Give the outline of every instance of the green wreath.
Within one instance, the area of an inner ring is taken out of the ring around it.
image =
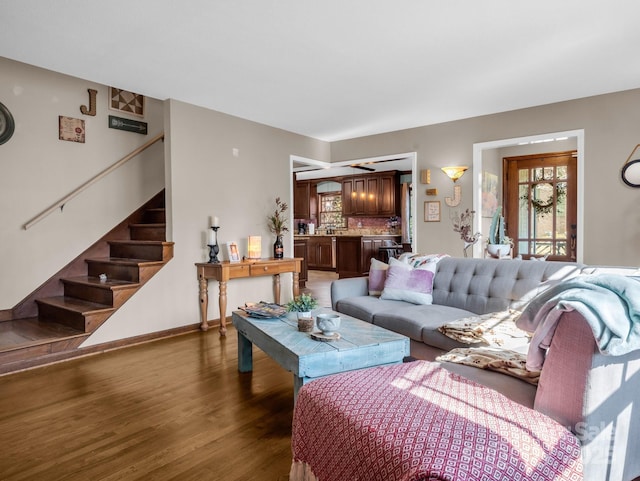
[[[526,201],[530,201],[536,214],[545,215],[552,212],[554,205],[554,201],[560,202],[566,194],[566,185],[556,184],[555,189],[555,194],[550,195],[546,200],[535,199],[530,195],[537,187],[545,184],[552,185],[550,182],[540,182],[533,185],[531,189],[528,193],[521,196],[520,199]]]

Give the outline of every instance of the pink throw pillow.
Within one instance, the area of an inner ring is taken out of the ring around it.
[[[424,265],[419,268],[413,268],[409,265],[395,259],[390,259],[389,267],[381,296],[381,299],[401,300],[417,304],[432,304],[433,279],[435,268],[435,263],[429,263]]]

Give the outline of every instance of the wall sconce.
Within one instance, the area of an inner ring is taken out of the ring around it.
[[[248,236],[248,259],[261,259],[261,236]]]
[[[447,167],[444,167],[440,169],[455,183],[458,179],[462,177],[462,176],[468,168],[467,166],[451,166]]]
[[[424,169],[420,171],[420,182],[423,184],[430,184],[431,179],[430,178],[430,169]]]
[[[458,206],[461,201],[461,186],[456,184],[457,180],[463,175],[468,168],[467,166],[451,166],[440,168],[454,183],[454,194],[453,198],[449,197],[445,197],[445,202],[448,206],[453,207]]]

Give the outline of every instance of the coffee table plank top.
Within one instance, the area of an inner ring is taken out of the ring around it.
[[[339,331],[341,338],[334,341],[322,342],[311,339],[310,334],[297,331],[297,321],[286,318],[262,319],[249,318],[238,312],[234,312],[232,318],[233,322],[239,334],[265,352],[282,366],[304,381],[323,376],[356,369],[401,362],[404,357],[409,355],[409,338],[357,319],[341,314],[342,322]],[[331,312],[328,308],[320,312]]]

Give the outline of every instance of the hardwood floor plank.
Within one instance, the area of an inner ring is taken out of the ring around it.
[[[230,327],[227,339],[220,340],[216,331],[189,334],[0,377],[0,479],[10,481],[33,480],[194,480],[286,480],[291,462],[290,434],[293,403],[293,377],[256,348],[254,355],[254,373],[238,373],[236,332]]]
[[[45,480],[85,481],[156,480],[220,480],[229,481],[264,480],[287,481],[291,458],[290,436],[293,405],[293,377],[260,351],[254,350],[254,372],[241,374],[237,370],[237,340],[235,330],[230,325],[226,339],[220,339],[216,330],[187,334],[0,377],[0,475],[0,479],[8,481]],[[328,287],[336,274],[317,271],[307,287],[321,300],[321,305],[329,305]]]

